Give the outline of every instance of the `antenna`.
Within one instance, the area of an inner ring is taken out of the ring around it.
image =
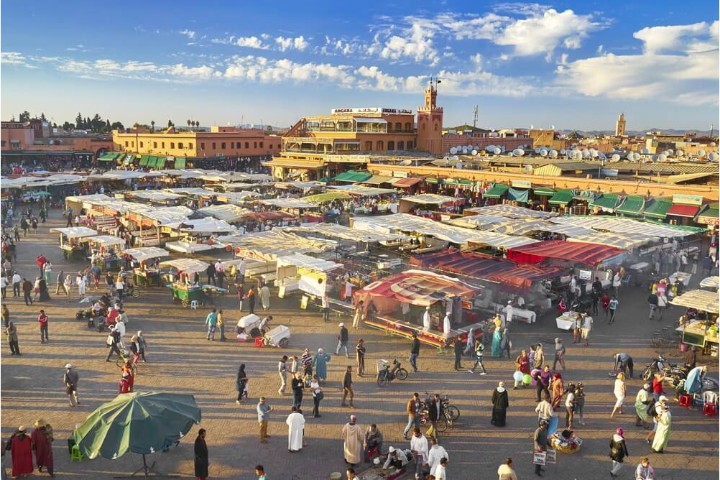
[[[478,106],[476,103],[473,108],[473,127],[475,128],[477,127],[478,113]]]

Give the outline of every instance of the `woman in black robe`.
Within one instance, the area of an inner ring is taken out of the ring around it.
[[[506,423],[506,411],[509,405],[508,393],[504,386],[504,382],[499,382],[498,387],[493,391],[492,400],[493,406],[491,424],[497,427],[504,427]]]
[[[205,439],[206,431],[205,429],[200,429],[194,445],[194,456],[195,454],[194,465],[195,477],[199,480],[205,480],[208,476],[209,464],[208,451]]]
[[[50,301],[51,299],[48,289],[46,280],[43,278],[41,278],[39,284],[39,301]]]

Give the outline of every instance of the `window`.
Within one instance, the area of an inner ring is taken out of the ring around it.
[[[412,150],[414,147],[413,142],[408,140],[406,149],[408,150]]]
[[[260,148],[263,148],[263,142],[260,142]]]
[[[249,149],[249,142],[245,142],[245,149]]]
[[[412,127],[410,123],[405,123],[405,131],[408,132],[412,131]]]
[[[235,148],[235,143],[233,142],[230,143],[230,148],[233,149]]]
[[[128,147],[129,146],[129,142],[127,141],[125,141],[125,147]]]
[[[255,141],[254,144],[253,148],[257,149],[258,148],[257,141]]]
[[[162,142],[161,145],[164,150],[165,147],[165,142]]]
[[[204,151],[205,149],[205,143],[203,142],[201,142],[200,146],[200,150]]]
[[[157,148],[157,142],[153,142],[153,148]]]
[[[404,143],[403,141],[399,141],[397,145],[397,149],[400,150],[404,150]]]
[[[171,149],[175,149],[175,144],[174,142],[170,142],[170,147]]]
[[[377,141],[376,144],[376,150],[379,151],[384,151],[384,143],[381,141]]]
[[[192,150],[193,148],[193,143],[189,143],[188,145],[188,149]]]
[[[3,147],[7,146],[6,145],[6,141],[4,140],[2,140],[1,145]]]
[[[226,148],[226,144],[227,143],[223,142],[221,144],[221,149],[225,150],[224,149]]]
[[[140,142],[140,147],[143,148],[144,146],[144,142]]]
[[[178,142],[178,147],[179,149],[183,149],[184,148],[183,145],[185,145],[181,142]]]
[[[401,131],[402,129],[402,124],[399,122],[398,121],[395,125],[395,130],[397,131]]]
[[[134,149],[135,147],[135,142],[133,141],[132,140],[131,145]]]
[[[212,150],[216,150],[216,142],[212,142]]]
[[[388,150],[393,151],[391,150],[395,150],[395,142],[393,141],[388,141]]]

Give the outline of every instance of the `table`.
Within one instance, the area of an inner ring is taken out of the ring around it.
[[[533,310],[521,309],[513,306],[513,317],[510,321],[518,320],[523,322],[529,324],[535,323],[536,319],[536,314]]]
[[[560,316],[556,318],[556,324],[558,328],[568,331],[574,328],[576,323],[577,318],[579,314],[573,311],[567,311]]]
[[[668,279],[672,285],[676,280],[680,281],[685,287],[689,286],[690,280],[690,279],[692,275],[691,273],[683,272],[674,272]]]
[[[706,322],[702,321],[693,321],[685,325],[677,328],[675,330],[682,333],[682,342],[688,345],[698,346],[704,350],[708,345],[710,343],[718,344],[718,339],[717,330],[709,328]]]
[[[629,266],[628,269],[637,272],[635,273],[640,272],[644,270],[648,267],[649,267],[649,263],[647,262],[640,262]]]

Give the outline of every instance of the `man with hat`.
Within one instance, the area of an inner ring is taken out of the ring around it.
[[[402,468],[409,463],[407,456],[403,450],[390,446],[389,449],[387,458],[383,466],[383,470],[385,470],[392,466],[398,469]]]
[[[546,452],[549,444],[547,433],[548,422],[545,420],[541,420],[538,427],[535,431],[533,436],[534,442],[534,452]],[[535,474],[538,476],[542,476],[542,470],[544,470],[542,465],[535,463]]]
[[[40,472],[42,472],[43,467],[47,467],[47,471],[51,478],[54,477],[54,463],[52,446],[51,444],[54,439],[52,427],[40,418],[34,423],[34,430],[31,435],[32,447],[35,452],[36,464]]]
[[[507,305],[504,310],[505,310],[505,324],[504,326],[509,324],[513,321],[512,320],[514,312],[514,308],[512,304],[512,300],[508,300]]]
[[[20,426],[8,441],[11,445],[12,473],[13,477],[23,477],[33,473],[32,446],[31,438],[27,435],[25,426]]]
[[[78,396],[77,389],[79,379],[79,375],[70,362],[65,365],[66,370],[63,379],[65,387],[65,392],[69,399],[70,406],[73,407],[80,404]]]

